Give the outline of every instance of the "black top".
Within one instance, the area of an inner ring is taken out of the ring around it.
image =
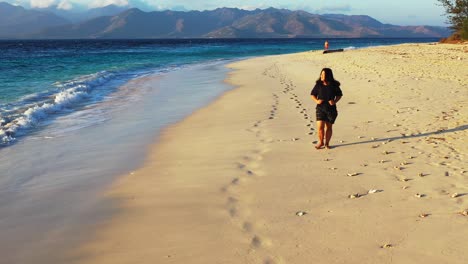
[[[323,100],[326,102],[333,100],[338,96],[342,96],[343,95],[341,90],[338,84],[330,84],[326,86],[320,81],[318,81],[312,91],[311,90],[311,95],[315,95],[319,100]]]

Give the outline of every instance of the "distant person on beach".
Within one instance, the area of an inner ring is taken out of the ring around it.
[[[324,50],[328,50],[329,48],[329,42],[326,40],[324,44]]]
[[[340,82],[334,79],[332,70],[328,68],[323,68],[321,72],[320,76],[311,92],[312,99],[317,103],[316,110],[316,116],[318,131],[318,143],[315,147],[316,149],[320,149],[324,147],[328,149],[330,148],[330,142],[332,135],[332,127],[338,115],[336,104],[342,97],[342,92],[340,88]]]

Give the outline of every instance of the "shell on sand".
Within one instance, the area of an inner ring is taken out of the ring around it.
[[[357,193],[356,194],[352,194],[348,196],[350,199],[353,199],[361,197],[361,194]]]
[[[303,211],[300,211],[296,212],[296,215],[299,216],[303,216],[307,214],[307,212]]]
[[[465,210],[458,213],[459,214],[463,216],[468,216],[468,210]]]
[[[355,176],[359,175],[359,173],[355,172],[353,173],[347,173],[347,176]]]
[[[382,245],[381,248],[391,248],[394,246],[391,244],[387,244],[389,243]]]
[[[461,195],[457,193],[453,193],[451,196],[452,198],[456,198],[460,196]]]
[[[423,213],[418,216],[421,218],[425,218],[429,216],[429,214],[425,213]]]

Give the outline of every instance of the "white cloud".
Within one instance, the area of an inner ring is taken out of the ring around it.
[[[91,8],[95,8],[102,7],[110,5],[125,6],[129,5],[129,4],[128,0],[96,0],[91,2],[87,5]]]
[[[72,3],[68,2],[70,1],[65,0],[63,1],[61,1],[58,6],[58,9],[67,10],[71,10],[73,7]]]
[[[352,11],[352,7],[350,5],[346,4],[347,5],[342,5],[326,6],[321,8],[320,11],[323,12],[339,12],[337,13],[344,12],[348,12]]]
[[[263,4],[260,4],[256,5],[245,5],[237,7],[240,9],[247,10],[254,10],[258,8],[259,9],[264,9],[270,7],[269,5]]]
[[[31,0],[30,3],[31,7],[36,8],[46,8],[54,4],[55,4],[55,0]]]

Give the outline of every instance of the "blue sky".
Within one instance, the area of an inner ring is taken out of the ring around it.
[[[245,9],[266,8],[271,7],[280,8],[284,8],[292,10],[303,10],[313,13],[321,14],[328,13],[338,13],[352,15],[368,15],[384,23],[388,23],[398,25],[427,25],[444,26],[446,19],[444,15],[444,9],[439,5],[437,0],[344,0],[306,0],[302,1],[294,0],[216,0],[209,1],[205,0],[0,0],[26,7],[47,7],[54,4],[59,6],[64,9],[90,7],[99,7],[111,4],[116,4],[122,6],[126,6],[137,7],[146,11],[161,10],[169,9],[174,10],[211,10],[220,7],[235,7]]]

